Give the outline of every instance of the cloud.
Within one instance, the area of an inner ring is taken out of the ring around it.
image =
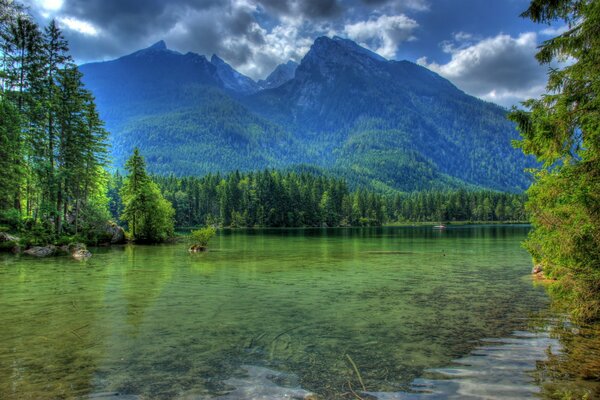
[[[99,34],[99,30],[93,25],[85,21],[80,20],[72,17],[61,17],[57,20],[63,28],[65,27],[71,30],[76,31],[85,35],[96,36]]]
[[[465,45],[459,41],[453,44],[446,41],[443,45],[445,51],[451,54],[451,59],[445,64],[430,62],[424,57],[420,58],[417,62],[450,80],[460,88],[473,95],[507,106],[512,105],[527,98],[539,96],[544,90],[546,81],[546,67],[540,66],[534,58],[538,43],[536,33],[526,32],[515,37],[505,34],[500,34],[496,36],[483,39],[471,44]]]
[[[63,5],[63,0],[37,0],[38,5],[43,9],[49,11],[53,11],[61,9]]]
[[[541,30],[540,33],[541,34],[545,36],[550,36],[552,37],[560,35],[568,31],[569,27],[566,25],[562,25],[564,26],[556,27],[551,27]]]
[[[386,7],[379,11],[388,10],[393,10],[399,12],[405,10],[426,11],[430,9],[430,3],[426,0],[361,0],[361,2],[368,5],[373,5],[382,6]]]
[[[416,39],[412,32],[419,26],[416,21],[402,14],[392,16],[384,15],[364,21],[349,24],[344,27],[344,33],[350,38],[362,45],[369,48],[384,57],[389,58],[393,58],[396,54],[397,48],[401,42],[413,40]]]
[[[63,28],[75,59],[81,63],[115,58],[145,47],[163,38],[170,48],[183,52],[191,51],[209,56],[216,53],[235,68],[254,78],[263,78],[279,64],[290,60],[299,61],[317,36],[340,34],[352,38],[386,57],[393,57],[400,43],[415,39],[414,30],[419,26],[415,20],[406,16],[405,12],[422,12],[429,8],[428,0],[169,0],[29,0],[29,5],[41,24],[46,25],[51,18],[55,18]]]

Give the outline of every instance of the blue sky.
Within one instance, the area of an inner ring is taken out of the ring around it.
[[[52,18],[57,19],[70,43],[72,52],[79,63],[111,59],[148,46],[163,38],[170,48],[184,52],[191,51],[209,56],[215,53],[240,71],[256,79],[263,78],[279,64],[292,59],[299,62],[316,37],[323,35],[347,37],[389,59],[406,59],[423,65],[449,79],[464,91],[490,101],[509,106],[526,98],[539,95],[543,90],[547,67],[537,65],[533,58],[537,45],[560,30],[560,25],[551,27],[534,24],[518,16],[528,5],[528,0],[170,0],[30,0],[26,2],[40,23],[45,24]]]

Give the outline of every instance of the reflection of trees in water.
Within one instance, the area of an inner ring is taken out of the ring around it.
[[[153,251],[153,246],[127,246],[125,252],[127,259],[127,267],[123,274],[122,284],[123,296],[126,301],[126,315],[127,323],[137,331],[143,321],[145,312],[155,301],[162,292],[163,287],[172,279],[173,268],[165,262],[161,262],[155,258],[157,253]],[[176,258],[171,254],[174,250],[174,246],[164,246],[159,255],[172,262]]]
[[[3,349],[10,349],[0,361],[0,399],[20,398],[26,393],[28,398],[43,399],[73,398],[86,395],[92,389],[94,376],[103,353],[103,339],[107,336],[98,315],[104,304],[105,275],[88,271],[99,267],[90,261],[83,270],[75,261],[71,263],[58,258],[55,260],[43,260],[3,275],[5,292],[0,297],[3,321],[0,339]],[[40,304],[47,305],[49,301],[52,306],[40,308]]]
[[[552,399],[600,399],[600,324],[583,327],[576,327],[566,321],[561,321],[552,326],[550,333],[560,341],[562,348],[560,352],[554,353],[549,351],[547,360],[538,362],[535,377],[542,390],[542,397]]]
[[[541,389],[541,398],[566,400],[575,399],[600,399],[600,324],[581,326],[574,324],[568,316],[568,303],[561,298],[560,294],[552,290],[553,287],[546,282],[534,282],[535,286],[542,285],[546,287],[551,299],[551,306],[536,318],[531,320],[535,329],[548,329],[551,336],[557,339],[561,346],[559,350],[554,352],[547,350],[547,359],[538,361],[534,375],[536,382]]]

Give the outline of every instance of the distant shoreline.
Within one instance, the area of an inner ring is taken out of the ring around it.
[[[243,227],[223,227],[218,230],[230,230],[234,231],[251,230],[298,230],[302,229],[309,230],[330,230],[337,229],[360,228],[371,228],[394,227],[423,227],[439,225],[440,222],[430,221],[428,222],[397,222],[374,226],[346,226],[324,227],[301,226],[295,227],[269,227],[265,226]],[[529,226],[532,224],[528,221],[455,221],[445,223],[446,226],[450,226],[489,225],[525,225]],[[200,226],[187,226],[185,227],[175,227],[176,236],[187,235],[188,231],[202,227]]]

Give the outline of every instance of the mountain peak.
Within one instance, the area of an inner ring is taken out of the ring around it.
[[[164,40],[159,40],[159,41],[155,43],[146,49],[147,50],[167,50],[167,46]]]
[[[259,90],[258,85],[250,78],[240,73],[232,67],[225,61],[215,54],[213,54],[209,62],[216,68],[216,73],[223,83],[224,88],[228,89],[234,92],[242,94],[247,94],[254,93]]]
[[[228,65],[224,60],[217,55],[215,54],[213,54],[210,59],[210,62],[215,65],[219,64],[220,65],[226,64]]]
[[[316,39],[311,48],[310,52],[315,52],[324,56],[330,54],[343,52],[344,53],[349,53],[355,55],[365,56],[376,61],[387,61],[387,59],[372,51],[359,45],[355,42],[349,39],[336,36],[332,38],[325,36],[321,36]]]
[[[295,72],[299,64],[292,60],[289,60],[287,63],[281,64],[276,67],[267,78],[258,82],[259,86],[260,86],[264,89],[269,89],[277,87],[294,78]]]

